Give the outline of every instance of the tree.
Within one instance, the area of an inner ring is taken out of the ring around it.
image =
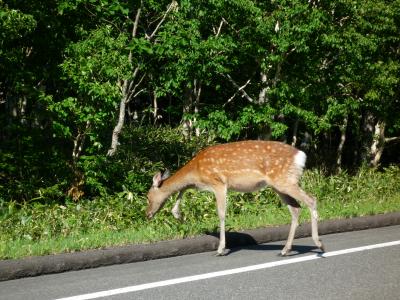
[[[53,128],[59,136],[71,140],[72,144],[71,151],[71,166],[74,176],[74,180],[69,193],[77,200],[82,194],[79,188],[83,183],[83,175],[79,169],[78,163],[86,144],[86,153],[92,154],[103,147],[101,136],[101,132],[108,128],[109,122],[113,115],[113,110],[120,96],[120,90],[113,80],[117,81],[119,77],[127,71],[125,64],[126,57],[120,52],[126,45],[127,37],[122,34],[116,37],[111,36],[112,30],[110,26],[105,26],[89,33],[86,38],[69,46],[66,51],[67,57],[61,65],[66,80],[70,81],[70,88],[75,87],[76,93],[61,100],[50,96],[44,97],[48,107],[53,114]],[[89,144],[85,141],[89,137]]]
[[[0,8],[0,112],[1,132],[0,136],[2,173],[0,177],[7,183],[1,186],[5,189],[4,195],[21,199],[29,199],[36,194],[38,189],[62,182],[64,174],[61,167],[63,160],[59,159],[62,151],[53,151],[57,142],[53,140],[49,119],[49,115],[44,104],[40,100],[40,94],[62,88],[59,84],[59,71],[57,65],[60,61],[61,55],[60,51],[69,32],[70,27],[68,21],[64,24],[57,19],[57,1],[49,1],[45,3],[34,1],[0,1]],[[48,172],[56,166],[55,171]],[[44,159],[47,163],[43,164]]]
[[[259,3],[252,1],[234,1],[217,10],[227,25],[223,27],[222,33],[232,35],[231,40],[235,42],[232,53],[227,59],[225,71],[219,73],[225,80],[224,86],[229,89],[232,96],[223,103],[223,108],[212,109],[211,113],[205,118],[202,124],[224,139],[242,135],[267,139],[271,137],[282,138],[287,130],[287,118],[302,119],[310,126],[317,127],[317,117],[307,108],[312,107],[309,94],[310,85],[309,78],[304,78],[304,74],[308,71],[314,75],[316,66],[313,61],[316,57],[312,51],[315,45],[315,39],[319,32],[324,20],[324,14],[316,7],[297,1],[293,1],[274,3]]]
[[[119,115],[117,124],[114,128],[112,138],[111,146],[107,153],[109,156],[113,156],[117,150],[118,138],[124,124],[124,120],[126,111],[126,105],[142,91],[138,90],[144,78],[149,75],[146,72],[145,56],[152,53],[152,44],[154,43],[155,37],[161,26],[171,11],[173,11],[177,6],[177,2],[173,0],[168,6],[166,10],[161,13],[161,19],[152,26],[153,19],[149,19],[145,20],[147,26],[144,26],[148,32],[142,32],[143,36],[138,38],[138,28],[142,9],[151,10],[153,7],[144,8],[143,2],[141,2],[140,6],[137,10],[130,39],[129,51],[128,58],[126,62],[130,68],[130,72],[119,79],[122,93],[119,108]],[[134,59],[135,54],[140,56]],[[157,13],[157,18],[160,16]]]
[[[218,8],[212,3],[206,3],[202,1],[183,1],[177,11],[172,15],[170,20],[160,32],[155,49],[157,56],[157,70],[159,75],[155,77],[157,85],[156,90],[159,97],[163,97],[169,94],[177,98],[181,108],[183,133],[188,139],[192,134],[199,135],[200,129],[197,120],[200,113],[201,98],[203,90],[215,89],[216,78],[220,77],[220,73],[225,72],[230,53],[234,44],[230,35],[225,35],[222,28],[227,25],[223,17],[218,16]]]
[[[397,50],[399,43],[397,19],[399,15],[399,3],[390,1],[340,1],[333,4],[328,8],[331,12],[330,19],[331,28],[324,38],[324,46],[327,51],[334,54],[327,58],[329,75],[333,75],[335,85],[329,84],[333,88],[330,93],[333,100],[329,110],[332,117],[337,120],[346,120],[342,123],[346,125],[348,119],[364,123],[352,127],[362,131],[352,133],[357,136],[361,151],[362,160],[377,165],[383,151],[384,137],[382,137],[385,120],[392,119],[390,111],[396,110],[398,94],[398,77],[399,67]],[[339,122],[339,127],[343,128],[342,137],[346,130]]]

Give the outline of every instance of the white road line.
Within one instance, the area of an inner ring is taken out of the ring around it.
[[[195,281],[230,275],[270,268],[285,265],[313,260],[347,254],[392,246],[400,245],[400,240],[390,242],[377,244],[376,244],[341,250],[329,252],[322,254],[318,254],[276,261],[260,264],[237,268],[214,272],[190,276],[155,282],[131,286],[115,289],[92,293],[57,299],[58,300],[82,300],[93,299],[115,295],[129,293],[149,289]]]

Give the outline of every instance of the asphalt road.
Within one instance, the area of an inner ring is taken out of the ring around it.
[[[319,256],[310,238],[295,240],[295,247],[291,256],[282,258],[278,256],[284,242],[269,243],[250,247],[234,249],[227,257],[215,257],[213,252],[115,266],[0,282],[0,299],[14,300],[23,299],[38,299],[42,300],[78,296],[74,299],[221,299],[378,299],[400,299],[400,225],[381,228],[321,236],[328,252],[323,257]],[[370,246],[378,248],[369,249],[364,246]],[[390,245],[384,244],[389,242],[396,242]],[[93,294],[98,292],[105,294]]]

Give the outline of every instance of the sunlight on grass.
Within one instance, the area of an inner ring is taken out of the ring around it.
[[[151,222],[147,221],[144,216],[145,200],[141,195],[133,199],[124,194],[119,197],[76,203],[46,205],[31,203],[19,207],[14,203],[2,204],[0,219],[0,259],[12,259],[30,256],[80,251],[132,244],[148,243],[157,241],[189,237],[210,232],[218,231],[218,220],[213,194],[188,190],[181,205],[184,221],[174,220],[170,212],[175,198],[170,200]],[[318,199],[318,207],[321,220],[335,219],[378,214],[400,210],[400,168],[391,167],[382,172],[362,169],[357,175],[351,176],[345,173],[325,177],[318,170],[306,171],[301,183],[303,188]],[[228,230],[233,231],[290,223],[290,215],[286,207],[269,188],[258,193],[248,194],[230,193],[226,225]],[[309,211],[303,207],[300,222],[309,222]]]

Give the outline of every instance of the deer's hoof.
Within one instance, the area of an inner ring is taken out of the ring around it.
[[[216,254],[214,255],[217,257],[226,256],[230,251],[226,249],[221,249],[223,250],[218,250]]]
[[[288,256],[288,255],[291,251],[291,249],[289,248],[285,248],[280,252],[280,256],[285,257],[283,256]]]
[[[325,253],[326,251],[326,249],[323,243],[320,241],[320,245],[318,247],[321,251],[321,252]]]

